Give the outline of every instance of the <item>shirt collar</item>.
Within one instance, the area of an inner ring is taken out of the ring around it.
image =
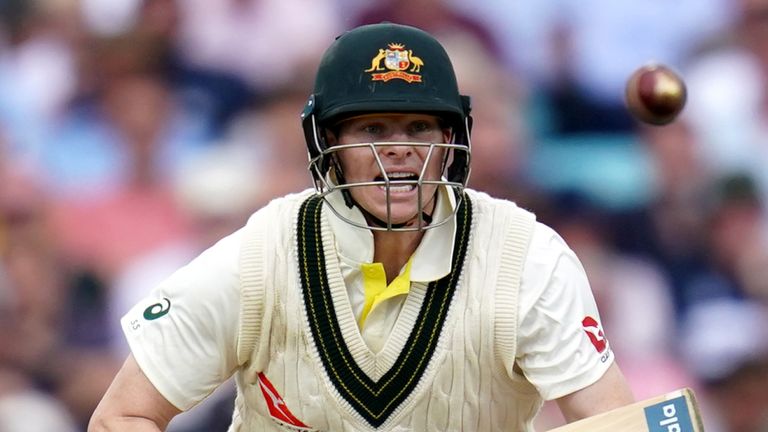
[[[426,230],[420,243],[413,255],[411,270],[411,280],[417,282],[430,282],[441,278],[450,273],[453,253],[456,224],[455,217],[451,217],[447,222],[440,226]],[[347,260],[360,263],[371,263],[374,255],[373,244],[373,235],[371,230],[354,226],[343,220],[331,210],[324,207],[324,211],[335,238],[336,252]],[[441,221],[451,215],[456,205],[456,201],[449,187],[441,186],[438,193],[436,208],[433,217],[434,222]],[[340,190],[328,194],[326,198],[338,213],[348,219],[365,224],[365,220],[359,209],[355,205],[351,208],[347,207]]]

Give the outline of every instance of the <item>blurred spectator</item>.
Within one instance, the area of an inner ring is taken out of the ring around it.
[[[533,200],[530,183],[525,177],[525,163],[531,138],[524,117],[524,107],[527,101],[527,94],[517,79],[505,71],[497,58],[477,39],[466,33],[457,32],[442,36],[442,41],[454,65],[459,87],[464,94],[471,95],[473,124],[472,133],[472,171],[469,184],[474,188],[498,196],[516,200],[521,205],[530,205]]]
[[[264,98],[263,103],[243,112],[232,121],[224,139],[226,143],[240,148],[246,153],[255,152],[259,162],[258,171],[264,187],[263,197],[271,198],[313,186],[308,169],[308,160],[305,141],[300,125],[299,115],[307,101],[307,97],[311,90],[311,83],[304,79],[284,86],[276,87]]]
[[[670,286],[670,293],[678,317],[683,313],[686,302],[683,294],[690,285],[692,279],[708,269],[706,240],[707,224],[707,197],[710,191],[712,180],[697,150],[698,138],[686,122],[678,121],[664,127],[638,126],[638,136],[650,155],[653,166],[653,195],[647,205],[621,212],[612,216],[614,230],[613,241],[617,248],[627,253],[642,256],[655,262],[663,269]]]
[[[484,0],[480,2],[469,2],[458,0],[446,0],[458,12],[479,21],[494,38],[500,50],[497,57],[504,68],[522,79],[526,84],[535,88],[552,82],[558,60],[552,46],[553,29],[560,15],[562,0],[509,1],[503,0]]]
[[[178,207],[169,186],[174,174],[185,160],[208,146],[209,135],[181,110],[163,73],[163,54],[151,39],[137,33],[103,40],[95,46],[84,64],[92,74],[84,76],[85,83],[92,86],[92,97],[74,105],[46,147],[44,171],[48,187],[53,191],[57,205],[55,220],[56,236],[72,265],[88,267],[99,280],[106,282],[128,261],[143,252],[184,235],[188,227],[183,213]]]
[[[169,83],[185,110],[198,122],[209,125],[211,133],[217,138],[223,132],[231,118],[246,107],[254,98],[258,98],[257,89],[252,88],[245,79],[233,72],[209,65],[197,65],[184,56],[180,42],[181,34],[181,2],[177,0],[141,0],[138,9],[138,15],[134,31],[154,38],[153,43],[163,47]]]
[[[297,75],[303,74],[305,68],[316,63],[326,47],[324,41],[331,39],[340,33],[341,27],[331,0],[224,0],[212,2],[208,0],[179,0],[180,13],[179,45],[183,57],[193,64],[208,69],[231,72],[252,85],[258,91],[289,83]]]
[[[93,40],[80,62],[80,94],[49,136],[42,154],[44,172],[49,180],[48,186],[60,197],[88,198],[98,194],[109,193],[129,183],[139,181],[136,176],[152,177],[161,180],[172,172],[183,159],[205,145],[210,137],[205,126],[195,119],[188,117],[174,96],[164,71],[165,53],[152,37],[137,32],[112,38]]]
[[[708,214],[709,218],[706,229],[708,268],[692,280],[681,295],[681,300],[686,307],[690,307],[696,303],[721,298],[741,299],[749,295],[745,289],[745,281],[750,275],[741,272],[749,268],[742,267],[743,261],[750,260],[760,251],[764,254],[768,247],[765,212],[761,198],[751,178],[747,176],[740,175],[726,177],[717,181],[713,188],[711,208]]]
[[[17,366],[22,366],[32,374],[47,375],[50,365],[46,362],[48,354],[54,352],[66,338],[66,310],[68,301],[66,287],[47,218],[48,203],[45,193],[34,179],[13,170],[7,164],[0,167],[0,225],[3,231],[3,239],[0,259],[4,289],[8,291],[7,297],[13,300],[10,316],[16,318],[17,330],[26,336],[10,346],[14,346],[13,355],[18,361]]]
[[[0,5],[0,30],[5,30],[0,35],[0,117],[9,139],[9,154],[16,162],[31,165],[40,155],[46,134],[52,122],[60,115],[70,97],[74,94],[77,82],[75,57],[78,41],[81,37],[76,10],[67,2],[58,2],[7,0]]]
[[[366,24],[372,24],[387,21],[418,27],[430,33],[442,41],[445,37],[461,33],[469,35],[477,40],[485,51],[489,52],[493,57],[498,58],[500,51],[494,36],[483,23],[474,18],[459,11],[449,2],[445,0],[387,0],[372,3],[360,11],[358,16],[352,18],[351,27]]]
[[[698,304],[691,309],[682,328],[681,339],[681,351],[690,369],[703,384],[705,392],[700,395],[705,404],[702,411],[708,432],[762,432],[768,429],[768,312],[764,306],[749,302],[726,299],[719,299]]]
[[[0,333],[0,407],[0,430],[16,430],[35,431],[50,430],[75,431],[77,426],[85,425],[89,417],[115,370],[111,369],[100,377],[98,368],[89,367],[86,381],[77,386],[76,398],[69,398],[62,391],[69,387],[72,377],[83,376],[85,362],[69,363],[70,353],[88,346],[104,327],[103,308],[86,308],[76,302],[81,292],[74,272],[65,266],[50,225],[50,198],[37,179],[14,169],[4,155],[0,153],[0,229],[2,233],[2,247],[0,251],[0,306],[3,323]],[[19,417],[29,422],[24,429],[17,429]],[[77,354],[84,361],[91,356],[87,350]]]
[[[764,169],[768,161],[768,146],[764,145],[768,137],[768,78],[768,2],[761,0],[739,0],[733,3],[738,7],[739,16],[729,33],[725,33],[718,44],[692,58],[686,68],[685,74],[690,94],[688,105],[684,113],[699,138],[699,151],[710,169],[719,175],[726,175],[736,172],[746,172],[756,180],[765,200],[768,195],[768,170]]]
[[[28,288],[14,284],[5,264],[8,253],[6,249],[0,255],[0,317],[0,430],[7,432],[45,432],[49,431],[74,432],[79,430],[74,419],[63,403],[41,388],[38,373],[43,361],[49,360],[47,356],[52,353],[50,346],[63,339],[52,330],[44,320],[49,317],[34,313],[34,309],[38,304],[25,297],[20,288]],[[3,211],[0,215],[0,224],[7,225],[6,216]],[[4,227],[12,231],[13,227]]]

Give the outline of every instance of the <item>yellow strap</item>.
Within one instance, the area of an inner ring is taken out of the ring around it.
[[[386,281],[386,274],[382,263],[361,264],[361,269],[363,276],[365,298],[365,302],[359,324],[360,328],[363,327],[369,314],[377,305],[386,300],[399,295],[408,294],[410,287],[410,279],[411,259],[409,259],[403,272],[399,275],[387,286]]]

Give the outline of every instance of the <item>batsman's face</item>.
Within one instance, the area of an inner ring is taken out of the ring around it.
[[[442,127],[438,117],[424,114],[376,114],[355,117],[345,120],[335,128],[337,135],[329,134],[329,145],[335,146],[364,143],[376,144],[343,149],[336,153],[344,175],[345,184],[379,182],[375,185],[349,187],[349,191],[356,203],[382,221],[388,221],[388,204],[392,224],[417,224],[420,212],[432,213],[437,187],[434,183],[417,186],[418,181],[440,181],[445,149],[440,147],[429,147],[428,143],[447,143],[450,136],[450,130]],[[389,186],[383,183],[388,179]]]

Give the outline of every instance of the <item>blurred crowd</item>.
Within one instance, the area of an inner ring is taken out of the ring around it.
[[[768,0],[475,0],[2,0],[0,10],[0,432],[83,431],[91,413],[127,353],[118,319],[159,281],[221,237],[240,227],[251,212],[273,197],[312,186],[299,119],[320,55],[338,33],[359,24],[386,21],[415,25],[433,33],[445,44],[455,64],[462,92],[473,96],[474,116],[471,187],[515,201],[558,230],[582,260],[594,290],[609,339],[638,399],[686,386],[697,391],[708,432],[768,432]],[[666,63],[688,81],[689,103],[679,120],[667,126],[650,128],[634,121],[623,106],[624,81],[637,66],[652,61]],[[225,385],[203,404],[171,422],[171,432],[225,431],[232,411],[232,388]],[[541,431],[563,422],[549,402],[538,419]]]

